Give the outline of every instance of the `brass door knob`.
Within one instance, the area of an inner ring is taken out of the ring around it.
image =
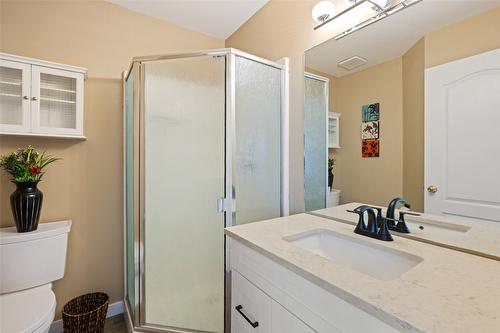
[[[430,193],[436,193],[438,191],[438,187],[435,185],[431,185],[427,187],[427,191]]]

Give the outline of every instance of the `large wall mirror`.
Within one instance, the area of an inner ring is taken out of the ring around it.
[[[500,222],[500,150],[495,129],[500,120],[500,32],[490,28],[492,22],[500,18],[500,1],[440,1],[424,0],[413,6],[338,39],[333,38],[306,51],[304,72],[305,102],[305,205],[307,211],[353,202],[385,206],[393,198],[403,195],[415,211],[474,218]],[[329,190],[329,183],[329,167],[333,169],[333,184]],[[335,19],[322,28],[335,24]]]

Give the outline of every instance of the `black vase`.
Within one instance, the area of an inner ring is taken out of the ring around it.
[[[17,189],[11,194],[10,199],[11,207],[16,226],[18,232],[28,232],[36,230],[38,226],[42,204],[43,198],[43,194],[37,187],[37,182],[24,182],[20,183],[16,183]]]
[[[334,176],[332,172],[329,172],[328,175],[328,185],[330,188],[330,189],[334,188],[332,187],[333,185]]]

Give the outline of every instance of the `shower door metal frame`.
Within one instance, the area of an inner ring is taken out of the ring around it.
[[[326,157],[326,163],[328,163],[329,155],[328,141],[329,129],[329,86],[330,82],[329,78],[328,78],[315,74],[305,71],[304,74],[304,78],[305,78],[322,82],[325,84],[325,111],[326,125],[325,129]],[[328,166],[325,173],[325,178],[324,180],[326,185],[325,198],[325,208],[327,208],[328,197],[329,193],[328,186]],[[304,149],[304,164],[306,158]],[[305,86],[304,89],[305,92]],[[304,184],[305,187],[305,181]]]
[[[133,170],[138,173],[139,181],[138,193],[139,209],[134,212],[134,244],[135,294],[135,309],[133,319],[128,302],[126,278],[127,278],[127,265],[124,271],[124,303],[125,317],[128,329],[134,332],[194,333],[210,333],[205,331],[193,330],[145,323],[145,268],[144,233],[146,220],[144,209],[144,116],[145,111],[144,100],[144,91],[145,83],[144,64],[151,61],[209,56],[218,57],[225,57],[225,144],[224,155],[225,161],[224,180],[225,203],[231,203],[224,206],[224,227],[232,227],[235,216],[234,206],[234,178],[233,167],[235,163],[235,118],[236,112],[235,99],[236,87],[235,82],[236,74],[235,61],[237,56],[281,70],[281,142],[280,146],[281,154],[280,158],[281,216],[287,216],[289,212],[289,156],[288,135],[289,131],[288,98],[288,59],[284,58],[277,62],[270,61],[232,48],[226,48],[187,53],[137,57],[133,58],[129,71],[124,74],[124,84],[134,65],[138,65],[138,72],[134,78],[134,94],[134,119],[134,127],[138,127],[138,139],[139,161],[133,163],[139,166]],[[231,276],[229,259],[229,239],[224,236],[224,332],[230,333],[230,310]],[[126,250],[126,227],[124,233],[124,250]],[[126,203],[124,194],[124,212],[126,212]],[[123,263],[127,264],[126,251]],[[136,144],[134,135],[134,149]],[[126,134],[124,126],[124,139]]]
[[[124,255],[124,300],[123,300],[126,324],[128,329],[134,330],[133,322],[138,322],[139,314],[137,310],[139,307],[139,294],[140,282],[136,273],[140,271],[139,262],[140,264],[139,256],[140,250],[139,219],[140,215],[139,211],[140,201],[139,189],[137,185],[140,183],[140,157],[139,155],[140,116],[139,112],[140,108],[140,86],[138,83],[140,80],[140,64],[133,62],[128,71],[123,72],[123,107],[124,111],[123,124],[123,169],[124,173],[123,178],[124,189],[123,202],[124,229],[123,233],[124,241],[123,247]],[[127,234],[127,206],[126,185],[127,181],[126,166],[126,131],[127,127],[126,106],[125,100],[126,96],[125,84],[130,75],[133,75],[133,85],[132,89],[133,95],[133,146],[133,163],[134,167],[133,178],[133,199],[134,205],[133,218],[134,240],[133,248],[134,276],[134,318],[131,317],[131,311],[128,298],[128,281]],[[134,66],[137,66],[134,73]]]

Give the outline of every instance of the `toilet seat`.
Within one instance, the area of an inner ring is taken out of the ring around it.
[[[46,284],[41,286],[7,294],[0,295],[0,332],[11,333],[44,333],[48,331],[55,315],[56,300],[50,284]]]

